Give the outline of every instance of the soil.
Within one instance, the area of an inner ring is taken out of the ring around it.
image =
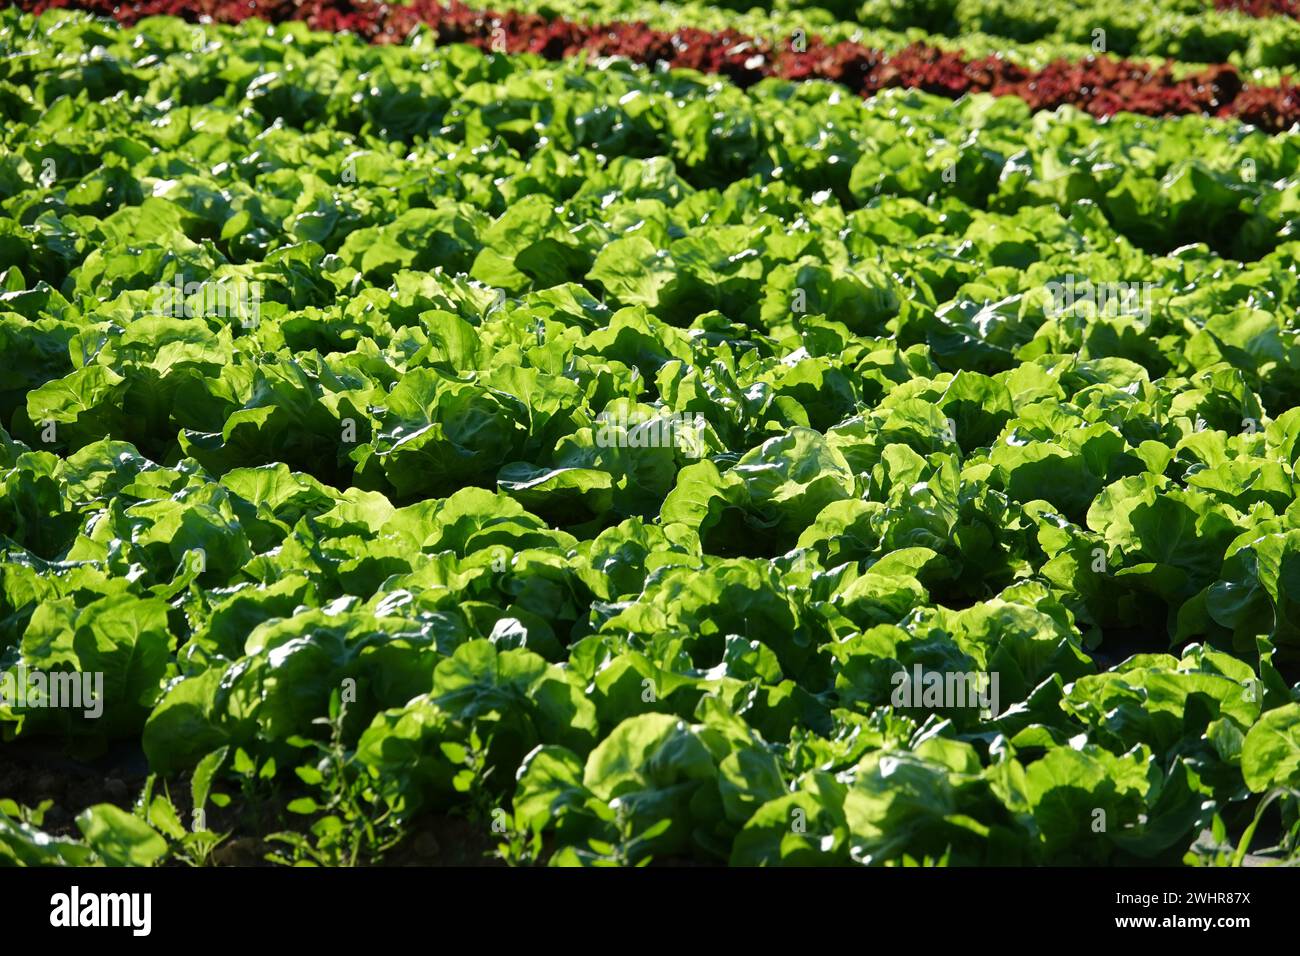
[[[128,810],[144,784],[146,772],[134,755],[110,753],[94,765],[65,757],[58,752],[30,744],[11,742],[0,746],[0,798],[9,798],[24,806],[34,807],[49,799],[53,803],[46,811],[42,829],[57,836],[79,836],[74,818],[85,808],[99,803],[111,803]]]

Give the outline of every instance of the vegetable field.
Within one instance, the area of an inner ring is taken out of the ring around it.
[[[1300,862],[1300,455],[1300,14],[1290,2],[987,0],[653,4],[639,0],[523,0],[495,11],[431,1],[25,2],[0,10],[0,864],[45,865],[506,863],[514,865],[1273,865]]]

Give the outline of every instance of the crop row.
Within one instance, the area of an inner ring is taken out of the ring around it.
[[[865,26],[851,19],[843,20],[821,7],[734,10],[693,0],[678,2],[649,2],[645,0],[567,0],[561,8],[549,0],[513,0],[508,9],[593,23],[620,21],[638,22],[668,33],[691,27],[716,31],[730,30],[751,35],[773,38],[778,46],[796,35],[817,35],[827,42],[852,41],[890,54],[919,43],[975,59],[997,56],[1032,71],[1058,60],[1079,61],[1089,57],[1108,58],[1105,41],[1090,32],[1074,41],[1036,41],[1025,43],[983,33],[967,32],[955,37],[910,28],[902,30]],[[1250,44],[1224,57],[1255,84],[1275,86],[1281,76],[1294,76],[1297,57],[1272,52],[1254,32]],[[1179,77],[1214,64],[1197,61],[1190,49],[1170,48],[1169,66]],[[1134,55],[1133,59],[1153,67],[1159,67],[1166,58]],[[482,5],[472,1],[468,5],[478,9]]]
[[[1201,0],[1097,0],[1081,5],[1065,0],[927,0],[899,4],[893,0],[848,0],[844,4],[814,0],[813,6],[825,6],[838,15],[867,26],[901,30],[916,28],[928,33],[959,37],[972,33],[981,33],[1018,42],[1103,42],[1106,50],[1119,55],[1154,56],[1213,62],[1237,56],[1247,65],[1277,65],[1296,62],[1300,43],[1300,23],[1289,17],[1258,19],[1233,12],[1219,13]],[[737,0],[736,5],[744,7],[747,0]]]
[[[693,74],[491,55],[467,46],[371,45],[294,26],[197,27],[162,18],[129,30],[80,16],[8,14],[2,23],[0,245],[10,266],[0,277],[0,654],[8,671],[99,673],[105,681],[103,716],[0,703],[0,723],[85,749],[137,739],[157,772],[311,787],[323,774],[302,743],[333,719],[350,766],[386,815],[459,808],[488,829],[501,817],[513,859],[596,864],[679,857],[744,864],[1209,860],[1250,818],[1254,796],[1294,782],[1300,708],[1281,671],[1300,649],[1300,597],[1294,593],[1300,412],[1295,144],[1211,120],[1032,114],[1019,100],[888,91],[866,102],[826,84],[765,81],[748,90]],[[986,713],[964,701],[898,698],[898,673],[998,675]],[[16,827],[0,813],[0,856],[51,863],[86,851]],[[1262,257],[1250,264],[1222,257],[1198,239]]]
[[[251,1],[215,8],[214,17],[238,21],[257,15],[302,19],[314,28],[350,31],[382,43],[400,41],[422,25],[432,26],[440,42],[464,42],[508,52],[535,52],[554,60],[583,53],[626,57],[634,62],[719,73],[745,85],[767,76],[831,80],[865,96],[892,87],[916,88],[954,98],[977,91],[1022,98],[1038,111],[1072,104],[1100,118],[1124,111],[1160,116],[1201,112],[1234,117],[1268,131],[1290,129],[1300,118],[1300,88],[1285,79],[1276,88],[1245,85],[1233,67],[1222,65],[1178,77],[1169,65],[1153,68],[1138,63],[1094,58],[1075,63],[1055,62],[1034,73],[996,56],[975,60],[918,44],[889,55],[850,41],[827,44],[813,36],[805,50],[727,31],[714,33],[689,28],[669,34],[632,23],[586,24],[532,14],[479,12],[460,5],[423,2],[395,7],[316,2],[293,6],[282,3],[264,8]],[[189,5],[167,0],[121,7],[104,0],[35,0],[33,10],[72,5],[132,22],[140,16],[184,9]]]

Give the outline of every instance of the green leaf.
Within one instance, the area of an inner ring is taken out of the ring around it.
[[[154,866],[168,853],[165,840],[141,819],[111,804],[98,804],[83,811],[76,819],[77,825],[91,848],[110,866]]]

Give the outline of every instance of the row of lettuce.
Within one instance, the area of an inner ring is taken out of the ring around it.
[[[780,0],[773,4],[728,0],[719,3],[649,4],[639,0],[523,0],[504,11],[537,11],[552,19],[643,22],[671,30],[692,26],[768,35],[815,32],[834,40],[853,39],[867,46],[894,51],[916,42],[948,44],[975,57],[998,56],[1076,60],[1091,54],[1168,59],[1195,64],[1232,63],[1246,69],[1293,69],[1300,60],[1300,21],[1291,15],[1259,19],[1249,11],[1217,10],[1204,0],[1104,0],[1081,6],[1064,0],[927,0],[905,4],[892,0]],[[253,15],[269,21],[296,15],[315,19],[318,28],[366,31],[388,15],[383,5],[353,0],[301,3],[291,0],[209,0],[197,3],[168,0],[140,0],[103,9],[128,18],[164,14],[234,23]],[[390,5],[418,11],[428,6],[417,0]],[[38,9],[78,4],[60,0],[44,0]]]
[[[896,0],[779,0],[770,6],[793,13],[810,7],[825,10],[838,18],[872,28],[902,32],[912,30],[959,39],[972,35],[994,37],[1017,43],[1104,43],[1105,51],[1120,55],[1154,56],[1202,62],[1234,61],[1263,65],[1295,64],[1300,35],[1300,22],[1288,15],[1261,19],[1233,9],[1217,10],[1205,0],[1092,0],[1084,5],[1064,0],[923,0],[903,3]],[[744,10],[756,5],[748,0],[722,0],[714,6]]]
[[[1100,118],[1124,111],[1156,116],[1202,113],[1233,117],[1273,133],[1290,129],[1300,120],[1300,88],[1286,77],[1255,78],[1264,82],[1246,82],[1232,63],[1221,63],[1197,69],[1169,61],[1149,63],[1089,55],[1079,61],[1059,58],[1032,68],[998,54],[972,58],[967,53],[918,42],[894,49],[865,45],[862,37],[834,41],[797,29],[788,36],[746,36],[729,27],[715,32],[678,24],[668,31],[625,20],[602,22],[514,11],[501,13],[423,0],[400,6],[370,5],[355,7],[344,0],[298,4],[253,0],[216,11],[219,19],[240,23],[252,18],[305,21],[311,28],[356,33],[375,43],[402,42],[427,30],[438,43],[468,43],[498,52],[533,52],[555,60],[579,56],[618,57],[656,68],[686,68],[721,74],[744,86],[772,76],[798,80],[817,79],[835,81],[864,96],[890,87],[914,88],[953,97],[979,92],[1018,97],[1038,111],[1072,104]],[[97,0],[71,0],[70,5],[132,23],[149,14],[174,11],[172,0],[122,6]],[[49,0],[36,0],[25,5],[34,12],[50,8]],[[200,12],[182,5],[176,9],[198,18]]]
[[[631,862],[680,856],[739,864],[932,861],[975,863],[1218,860],[1265,793],[1300,782],[1300,706],[1282,671],[1300,652],[1297,360],[1296,145],[1218,121],[1117,119],[1103,127],[1072,111],[1034,116],[1017,100],[945,100],[899,91],[864,102],[824,86],[767,81],[747,93],[704,77],[491,56],[469,47],[375,46],[292,27],[203,29],[160,19],[126,31],[82,16],[37,33],[6,24],[0,143],[0,348],[0,661],[8,674],[74,671],[104,675],[103,716],[4,703],[5,734],[87,749],[137,739],[157,772],[227,769],[237,753],[290,770],[340,687],[349,689],[344,735],[378,800],[400,817],[474,807],[487,831],[496,810],[550,863]],[[895,701],[896,674],[998,674],[998,712]],[[0,808],[0,857],[46,863],[96,859],[81,841],[53,840]],[[139,863],[163,843],[137,820],[102,809],[83,824],[107,848],[133,834]],[[698,422],[697,445],[649,440],[641,422]]]
[[[1240,43],[1203,42],[1199,29],[1191,28],[1175,34],[1164,32],[1159,39],[1112,44],[1108,34],[1095,34],[1100,25],[1025,41],[970,29],[952,34],[901,24],[896,29],[881,21],[869,23],[837,15],[825,7],[728,7],[691,0],[651,3],[646,0],[568,0],[560,5],[551,0],[511,0],[509,10],[596,23],[633,22],[668,32],[694,27],[714,31],[728,30],[785,43],[799,36],[817,36],[828,42],[850,41],[891,53],[919,44],[976,59],[995,56],[1035,71],[1057,61],[1079,62],[1090,58],[1113,59],[1119,55],[1154,67],[1166,62],[1179,76],[1222,62],[1233,64],[1254,82],[1275,86],[1281,77],[1296,74],[1294,29],[1290,26],[1274,27],[1243,23]],[[485,4],[471,3],[472,8],[485,8]]]

